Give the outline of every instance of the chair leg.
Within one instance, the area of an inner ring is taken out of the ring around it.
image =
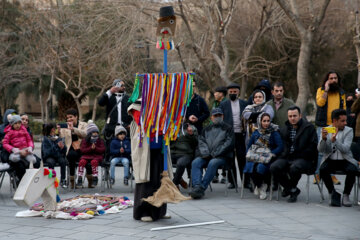
[[[225,186],[225,195],[227,198],[228,194],[228,189],[227,189],[229,173],[230,172],[226,171],[226,175]]]
[[[277,199],[275,200],[279,201],[280,197],[280,191],[282,191],[282,189],[280,185],[281,184],[278,184],[277,195]]]
[[[105,180],[106,182],[105,175],[105,167],[101,167],[101,180],[100,191],[103,192],[105,191]]]
[[[130,169],[130,183],[131,187],[130,185],[131,189],[131,194],[133,191],[133,170],[131,166]]]
[[[322,203],[325,199],[322,191],[323,187],[323,182],[321,179],[320,184],[318,181],[316,177],[316,175],[314,172],[314,176],[316,183],[316,184],[319,190],[321,197],[320,203]]]
[[[243,175],[241,179],[241,193],[240,198],[242,199],[243,198],[244,188],[245,173],[243,173]]]
[[[270,180],[271,178],[270,185],[270,192],[269,201],[272,201],[273,192],[273,188],[274,182],[272,174],[271,176]]]
[[[238,185],[236,180],[235,179],[234,173],[232,169],[230,169],[231,176],[233,181],[235,185],[235,190],[238,194]],[[226,185],[227,187],[227,184]]]
[[[307,175],[307,181],[306,185],[307,193],[306,204],[310,203],[309,202],[309,196],[310,182],[310,175]]]
[[[2,186],[2,185],[6,172],[5,170],[4,172],[0,172],[0,179],[1,177],[0,186],[0,190]]]

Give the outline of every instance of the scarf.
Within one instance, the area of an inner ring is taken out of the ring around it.
[[[263,127],[262,129],[261,121],[262,115],[265,113],[263,113],[259,115],[257,119],[258,131],[260,134],[260,136],[258,140],[268,147],[270,146],[270,139],[271,133],[275,131],[279,131],[279,126],[275,124],[271,123],[270,123],[269,127],[265,129]]]

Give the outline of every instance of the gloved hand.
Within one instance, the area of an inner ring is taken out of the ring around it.
[[[15,154],[20,152],[20,149],[18,148],[12,148],[12,152],[15,153]]]
[[[32,155],[33,151],[32,147],[28,147],[27,149],[28,153],[31,153]]]
[[[263,112],[255,112],[251,114],[249,119],[254,123],[258,122],[257,121],[257,117]]]

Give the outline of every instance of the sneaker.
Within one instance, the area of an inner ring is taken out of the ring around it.
[[[128,186],[129,185],[129,181],[128,178],[124,178],[124,185]]]
[[[215,176],[212,181],[212,183],[218,183],[219,181],[219,177],[217,176]]]
[[[267,189],[267,184],[262,184],[262,185],[259,192],[260,194],[259,198],[262,200],[265,200],[267,197],[267,191],[266,193]]]
[[[313,184],[321,183],[320,182],[320,178],[319,174],[314,175],[317,177],[314,177]]]
[[[255,196],[259,196],[260,194],[260,192],[257,186],[256,186],[254,190],[254,194]]]
[[[297,200],[297,198],[301,191],[300,192],[300,188],[299,190],[297,187],[295,191],[290,193],[290,197],[287,201],[287,202],[292,203],[296,202]]]
[[[67,184],[65,179],[63,179],[63,181],[62,179],[60,184],[62,188],[67,188]]]
[[[153,222],[153,221],[152,217],[148,216],[143,216],[145,217],[141,217],[141,221],[144,222]]]
[[[349,196],[348,194],[343,194],[342,203],[342,205],[346,207],[350,207],[352,206],[352,202],[350,201]]]
[[[222,184],[226,184],[226,178],[224,177],[223,176],[220,182]]]
[[[162,219],[171,219],[171,215],[167,214],[165,214],[165,215],[160,218]]]
[[[283,189],[281,195],[281,196],[285,198],[286,197],[290,195],[290,190],[286,189]]]
[[[332,175],[331,177],[334,185],[341,185],[341,182],[337,179],[335,175]]]
[[[113,185],[114,185],[115,181],[115,179],[113,178],[110,179],[110,184]]]
[[[10,168],[10,165],[7,163],[0,163],[0,171],[6,170]]]

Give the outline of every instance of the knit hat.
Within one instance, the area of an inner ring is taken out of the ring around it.
[[[94,132],[99,132],[99,130],[97,126],[95,125],[97,124],[91,123],[87,125],[87,131],[86,129],[87,135],[88,135]]]
[[[116,136],[122,132],[124,132],[126,136],[127,132],[127,131],[123,126],[119,125],[117,127],[116,125],[115,132],[115,136]]]
[[[21,122],[21,117],[18,115],[15,115],[11,116],[11,117],[9,121],[10,124],[13,125],[18,122]]]

